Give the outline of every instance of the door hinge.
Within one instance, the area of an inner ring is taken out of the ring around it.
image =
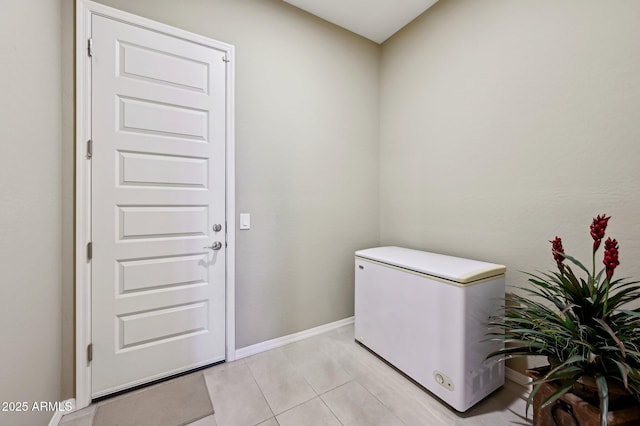
[[[87,245],[87,256],[88,260],[91,260],[92,258],[93,253],[92,246],[92,242],[89,242]]]
[[[88,363],[92,362],[93,356],[93,347],[92,343],[87,346],[87,359]]]
[[[93,42],[92,38],[90,38],[88,39],[87,48],[87,52],[89,57],[92,57],[93,51]]]
[[[90,138],[87,142],[87,158],[92,158],[93,154],[93,142]]]

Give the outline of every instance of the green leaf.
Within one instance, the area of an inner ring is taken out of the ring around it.
[[[617,311],[633,316],[640,318],[640,312],[635,311],[637,310],[632,310],[620,309]]]
[[[598,387],[598,391],[600,399],[601,421],[601,426],[607,426],[607,420],[609,400],[608,389],[607,381],[605,376],[601,375],[597,375],[595,378]]]
[[[607,323],[603,320],[598,318],[594,318],[594,321],[601,325],[602,328],[612,337],[619,347],[623,357],[626,357],[625,349],[623,344],[616,334]]]
[[[586,341],[582,340],[575,339],[571,341],[579,346],[583,346],[584,347],[590,351],[592,351],[595,349],[593,345]]]
[[[626,363],[615,360],[614,359],[614,363],[617,365],[620,372],[621,378],[622,376],[624,386],[628,389],[629,388],[628,383],[628,375],[630,368]]]
[[[609,284],[611,289],[616,288],[623,288],[632,285],[639,284],[640,282],[640,281],[635,280],[633,281],[629,281],[629,278],[620,278],[613,281]]]
[[[565,254],[565,258],[570,261],[581,269],[585,272],[586,272],[589,278],[591,278],[590,272],[587,269],[582,263],[573,257]]]
[[[574,380],[567,383],[562,386],[551,395],[541,404],[540,408],[544,408],[548,406],[554,402],[566,393],[571,389],[575,381],[576,380]]]
[[[549,379],[558,380],[577,375],[581,375],[584,374],[585,369],[581,367],[573,366],[569,366],[561,370],[557,371]]]
[[[547,382],[545,381],[534,381],[529,384],[533,386],[533,388],[528,397],[527,400],[526,406],[525,413],[527,413],[530,406],[532,405],[534,397],[540,389],[541,388],[541,384]]]
[[[634,300],[640,296],[640,285],[636,285],[630,286],[619,287],[615,293],[609,297],[609,309],[613,310],[627,302]]]
[[[567,367],[572,364],[580,362],[584,362],[587,361],[583,356],[579,355],[573,355],[561,363],[550,371],[550,372],[545,375],[545,378],[552,379],[556,379],[553,376],[555,372],[562,369]]]

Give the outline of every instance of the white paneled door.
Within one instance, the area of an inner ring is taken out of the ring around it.
[[[92,55],[91,59],[92,195],[91,337],[93,353],[91,376],[91,396],[97,397],[222,360],[225,356],[225,102],[226,73],[225,53],[208,46],[94,14],[91,19]]]

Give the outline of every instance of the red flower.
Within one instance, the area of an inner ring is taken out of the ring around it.
[[[605,242],[605,249],[603,262],[605,266],[606,274],[607,279],[610,281],[612,277],[615,268],[619,265],[618,254],[618,242],[614,239],[608,238]]]
[[[593,246],[593,250],[594,252],[599,248],[601,241],[604,236],[608,221],[611,218],[604,215],[599,215],[595,218],[593,220],[590,230],[591,235],[594,241]]]
[[[548,241],[552,243],[552,250],[553,256],[556,262],[558,267],[562,272],[564,269],[563,261],[565,260],[564,251],[562,244],[561,237],[556,236],[554,240]]]

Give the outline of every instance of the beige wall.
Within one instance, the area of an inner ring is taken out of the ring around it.
[[[377,45],[303,12],[279,0],[196,0],[185,2],[170,0],[101,0],[107,5],[235,45],[236,53],[236,211],[252,213],[252,230],[237,231],[236,274],[236,344],[239,348],[345,318],[353,315],[353,252],[357,249],[376,245],[378,240],[378,76],[380,51]],[[73,283],[65,281],[65,313],[73,310]],[[67,176],[72,176],[72,138],[65,138]],[[67,338],[64,351],[66,361],[73,354],[73,341]],[[65,333],[73,333],[73,320],[68,318],[64,325]],[[66,362],[65,378],[72,377],[72,362]],[[67,259],[72,252],[72,240],[66,246]],[[72,27],[71,17],[65,17],[64,26]],[[71,396],[73,389],[66,388],[64,393]],[[65,115],[73,106],[65,105]],[[66,87],[65,99],[72,89]],[[71,48],[65,37],[65,49]],[[65,209],[73,205],[66,200]]]
[[[588,262],[590,246],[588,230],[592,217],[604,212],[612,215],[610,234],[618,239],[621,249],[620,276],[640,276],[640,222],[637,215],[640,210],[640,31],[637,24],[640,13],[640,2],[632,1],[603,2],[581,1],[442,0],[383,46],[381,71],[380,212],[381,243],[400,245],[507,264],[509,285],[522,285],[526,279],[521,272],[553,269],[549,241],[556,235],[563,236],[565,249]]]
[[[75,334],[74,321],[75,317],[74,260],[74,224],[75,217],[74,204],[75,154],[74,143],[75,129],[74,48],[74,19],[75,3],[71,0],[59,0],[61,4],[61,29],[62,49],[61,53],[62,65],[62,197],[62,289],[61,293],[62,301],[62,328],[61,332],[62,340],[62,394],[64,399],[75,397]]]
[[[61,230],[61,180],[60,49],[60,0],[24,0],[4,3],[0,17],[0,51],[2,58],[0,69],[0,210],[0,268],[2,275],[0,286],[0,319],[2,338],[0,353],[0,402],[27,402],[30,410],[34,402],[60,400],[61,328],[61,270],[60,266]],[[48,423],[53,412],[0,413],[0,424],[29,426]]]
[[[634,218],[638,207],[640,112],[640,36],[633,26],[640,14],[638,2],[535,2],[443,0],[380,48],[277,0],[137,0],[102,0],[106,4],[236,45],[236,81],[237,212],[252,212],[253,230],[237,232],[237,346],[242,347],[353,315],[352,254],[355,249],[382,244],[396,244],[507,264],[509,284],[523,284],[521,271],[552,268],[547,240],[562,234],[567,250],[584,258],[588,251],[587,226],[594,215],[604,211],[614,216],[609,229],[621,244],[621,275],[638,276],[640,266],[633,263],[640,253],[640,223]],[[3,284],[0,288],[0,318],[6,342],[0,356],[0,400],[52,401],[73,396],[73,107],[73,0],[27,0],[4,7],[0,29],[2,100],[0,104],[0,178]],[[11,424],[45,424],[51,413],[11,417]]]

